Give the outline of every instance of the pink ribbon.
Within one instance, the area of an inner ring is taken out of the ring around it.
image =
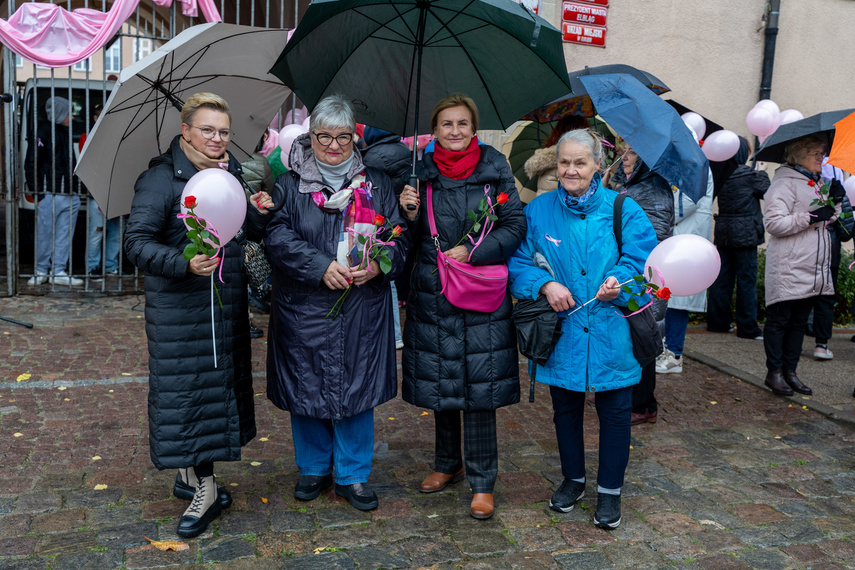
[[[220,237],[214,228],[204,219],[194,215],[181,213],[176,216],[180,219],[190,218],[194,219],[208,231],[217,238],[219,245],[210,259],[217,259],[223,261],[217,257],[222,250],[224,256],[224,252]],[[222,277],[223,263],[219,263],[218,268],[220,283],[225,283]]]
[[[362,236],[366,237],[366,241],[364,245],[363,261],[370,260],[366,264],[365,269],[371,273],[377,273],[371,270],[370,265],[371,256],[370,255],[373,248],[377,246],[395,246],[394,240],[386,241],[381,240],[376,237],[385,230],[385,226],[379,226],[374,231],[367,233],[358,232],[358,231],[351,227],[346,228],[346,231],[352,235],[357,236]]]

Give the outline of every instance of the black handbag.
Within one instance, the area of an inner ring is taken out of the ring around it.
[[[244,255],[244,268],[249,284],[256,289],[261,289],[266,283],[272,272],[272,268],[263,243],[259,243],[247,240],[243,243]]]
[[[646,366],[655,360],[664,350],[663,340],[661,332],[650,307],[634,314],[628,307],[619,307],[624,315],[626,315],[630,328],[634,356],[642,367]],[[617,244],[619,257],[622,255],[622,208],[626,195],[619,194],[614,202],[613,229]]]

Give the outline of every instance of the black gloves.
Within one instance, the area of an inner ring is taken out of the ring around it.
[[[833,179],[830,183],[829,188],[829,195],[835,204],[841,203],[843,198],[845,195],[845,190],[841,182],[837,179]]]
[[[830,220],[835,213],[835,211],[832,207],[828,206],[823,206],[815,210],[810,211],[809,214],[811,214],[810,223],[823,222]]]

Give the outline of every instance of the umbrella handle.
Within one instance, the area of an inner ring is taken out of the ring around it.
[[[411,174],[408,180],[408,184],[414,188],[417,188],[418,182],[418,178],[415,174]],[[406,209],[412,211],[417,210],[417,206],[413,204],[408,204]],[[414,139],[414,146],[416,143]]]

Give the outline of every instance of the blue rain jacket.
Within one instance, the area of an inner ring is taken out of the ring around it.
[[[613,229],[613,208],[617,193],[603,188],[597,173],[598,189],[585,203],[571,208],[564,203],[566,191],[562,188],[537,197],[525,208],[528,230],[526,238],[509,262],[511,292],[516,298],[535,299],[544,283],[556,280],[571,290],[577,306],[593,298],[607,277],[614,276],[620,284],[642,273],[646,259],[657,244],[656,234],[647,216],[638,204],[628,197],[624,202],[622,216],[622,256],[618,260],[618,251]],[[573,309],[564,312],[563,333],[546,366],[537,366],[536,381],[570,390],[595,392],[626,387],[639,383],[641,367],[633,355],[629,326],[618,306],[626,307],[631,295],[623,291],[611,303],[596,300],[569,316]],[[543,254],[555,273],[555,279],[545,269],[535,266],[533,259],[535,251]],[[646,296],[638,301],[645,305],[650,299]]]

